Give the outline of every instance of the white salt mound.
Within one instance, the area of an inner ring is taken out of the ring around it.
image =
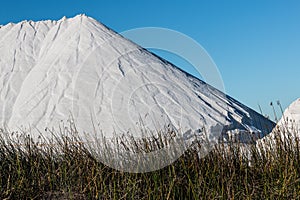
[[[270,132],[274,125],[271,121],[204,82],[184,72],[170,63],[150,53],[146,50],[121,36],[97,21],[84,15],[79,15],[73,18],[64,18],[58,21],[41,21],[37,22],[25,21],[15,24],[10,23],[1,27],[0,32],[0,127],[8,127],[12,130],[28,128],[33,130],[58,127],[61,122],[72,118],[77,126],[79,133],[102,134],[109,136],[113,134],[141,134],[140,127],[152,131],[159,131],[168,126],[178,130],[183,133],[192,132],[205,128],[208,134],[213,134],[214,127],[222,125],[222,134],[230,133],[239,137],[239,133],[261,137]],[[290,115],[300,117],[291,110]]]

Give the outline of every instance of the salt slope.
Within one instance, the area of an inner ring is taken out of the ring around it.
[[[259,147],[263,146],[263,147],[268,149],[271,148],[271,149],[275,147],[279,138],[283,141],[287,141],[289,143],[292,141],[294,141],[295,137],[300,137],[300,99],[298,99],[292,103],[291,104],[283,113],[282,117],[278,122],[276,126],[276,128],[274,128],[272,132],[262,139],[257,142],[257,146]]]
[[[217,124],[221,124],[223,128],[222,134],[232,133],[236,134],[254,132],[262,136],[270,132],[275,124],[264,117],[202,81],[184,72],[170,63],[160,58],[119,35],[102,24],[91,18],[84,15],[79,15],[69,19],[64,18],[58,21],[41,21],[37,22],[25,21],[15,24],[10,23],[0,28],[0,125],[13,129],[29,127],[41,130],[58,126],[62,120],[66,120],[72,117],[80,132],[94,133],[99,130],[106,135],[114,133],[123,133],[140,134],[140,126],[152,131],[163,129],[167,124],[183,132],[199,130],[204,127],[208,132]]]
[[[284,112],[282,117],[278,123],[278,128],[279,128],[285,132],[290,134],[295,135],[295,134],[300,137],[300,99],[298,99],[292,103]]]

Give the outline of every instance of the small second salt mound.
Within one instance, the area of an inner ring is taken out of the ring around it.
[[[283,116],[279,122],[278,121],[278,126],[279,126],[286,129],[290,132],[295,132],[300,133],[300,98],[295,101],[287,108],[283,114]]]

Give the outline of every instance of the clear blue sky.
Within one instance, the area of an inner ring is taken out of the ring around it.
[[[105,1],[77,0],[32,0],[20,1],[13,0],[1,2],[0,10],[0,24],[5,24],[9,22],[16,22],[25,20],[59,19],[64,16],[72,17],[81,12],[100,21],[118,32],[134,28],[151,26],[158,27],[163,27],[179,31],[193,38],[205,48],[218,66],[224,81],[226,92],[233,97],[257,111],[259,102],[265,114],[272,115],[272,109],[269,104],[272,101],[280,100],[284,107],[288,106],[291,102],[300,96],[300,17],[300,1],[293,0],[285,1],[270,0],[266,1],[260,0],[229,0],[219,1],[215,0],[197,1],[181,1],[153,0],[149,1],[137,0],[118,1],[110,0]],[[194,69],[190,69],[188,65],[178,59],[174,59],[175,64],[189,72],[194,74]],[[172,60],[172,56],[161,54]]]

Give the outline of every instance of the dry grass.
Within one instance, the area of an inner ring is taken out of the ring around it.
[[[240,150],[240,144],[221,144],[215,147],[206,157],[199,159],[196,147],[189,150],[175,162],[171,165],[157,171],[146,173],[125,173],[110,168],[98,161],[79,139],[64,137],[57,137],[55,141],[56,145],[50,145],[42,146],[32,141],[28,136],[24,137],[22,145],[16,145],[16,142],[3,137],[6,133],[2,130],[0,142],[0,199],[300,199],[300,151],[298,139],[281,140],[277,139],[275,148],[264,148],[253,145],[248,147],[248,153],[246,157]]]

